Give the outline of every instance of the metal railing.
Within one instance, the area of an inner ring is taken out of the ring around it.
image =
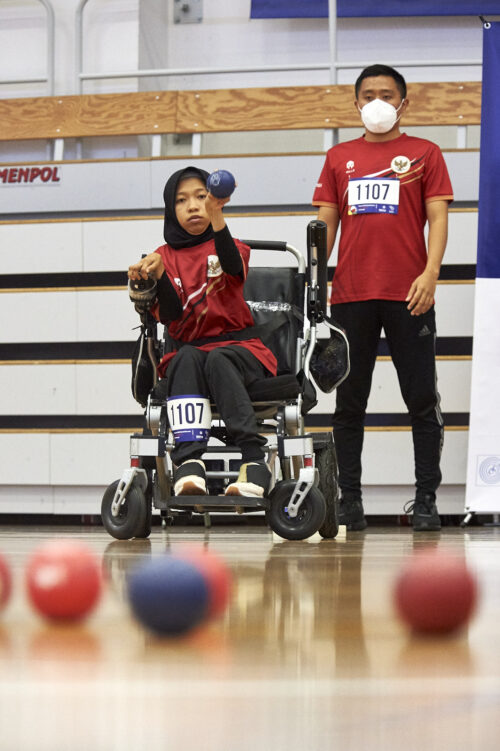
[[[47,71],[46,76],[26,77],[14,79],[0,79],[0,84],[13,84],[36,83],[47,83],[47,92],[50,97],[54,95],[55,47],[55,17],[53,8],[49,0],[38,0],[44,7],[46,11],[47,44],[46,49],[46,63]]]
[[[198,76],[220,74],[260,73],[287,71],[330,70],[330,84],[337,84],[338,71],[344,69],[362,69],[373,63],[373,61],[363,62],[337,62],[337,0],[329,0],[329,39],[330,61],[318,63],[276,65],[226,67],[141,69],[125,71],[111,71],[104,73],[83,71],[83,11],[89,0],[80,0],[76,11],[75,30],[75,63],[76,77],[75,88],[77,94],[81,94],[83,81],[90,80],[185,76],[194,75]],[[467,60],[457,59],[449,60],[424,60],[388,62],[386,64],[399,68],[420,67],[453,67],[482,66],[482,59]]]

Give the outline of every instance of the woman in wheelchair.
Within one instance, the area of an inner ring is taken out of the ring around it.
[[[167,410],[175,444],[170,456],[175,466],[174,495],[199,495],[207,493],[205,466],[201,458],[207,447],[211,420],[210,401],[214,402],[233,442],[241,451],[242,461],[238,479],[226,488],[225,494],[262,498],[269,490],[271,473],[265,461],[265,438],[259,434],[254,410],[247,389],[254,382],[277,372],[276,358],[267,346],[252,333],[253,317],[243,297],[244,282],[248,272],[250,247],[232,238],[223,215],[223,207],[230,200],[215,198],[206,188],[208,173],[195,167],[188,167],[174,173],[167,182],[164,191],[165,211],[164,234],[165,244],[129,267],[128,275],[131,280],[156,278],[156,300],[151,309],[156,319],[165,324],[176,349],[164,355],[157,369],[168,401]]]

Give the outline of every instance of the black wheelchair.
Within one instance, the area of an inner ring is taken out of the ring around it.
[[[307,539],[317,532],[324,538],[335,538],[338,532],[338,491],[336,455],[332,432],[305,432],[305,416],[317,402],[313,378],[323,391],[332,391],[349,373],[349,348],[344,332],[327,317],[326,224],[315,220],[307,227],[307,263],[300,251],[284,242],[242,240],[253,249],[291,254],[295,259],[293,267],[251,267],[244,288],[245,299],[251,310],[256,326],[268,332],[266,342],[278,358],[278,375],[257,381],[249,391],[261,433],[266,437],[266,460],[273,476],[271,489],[266,498],[224,496],[225,486],[237,478],[241,459],[213,405],[209,444],[203,458],[206,468],[208,495],[173,496],[173,467],[170,457],[173,441],[168,422],[164,381],[156,379],[156,364],[166,351],[171,351],[167,332],[158,340],[158,325],[146,307],[140,311],[142,326],[132,383],[133,396],[145,406],[145,428],[130,437],[130,465],[119,479],[108,486],[102,499],[101,514],[104,527],[116,539],[147,538],[151,532],[153,507],[159,511],[164,523],[173,524],[176,518],[202,514],[206,525],[210,527],[210,514],[216,512],[242,513],[264,512],[267,524],[280,537],[291,540]],[[137,394],[138,362],[152,374],[152,387],[147,396]],[[323,321],[330,328],[330,339],[319,339],[317,328]]]

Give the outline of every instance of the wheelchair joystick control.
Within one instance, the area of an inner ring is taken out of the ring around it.
[[[157,283],[154,277],[149,276],[147,279],[142,279],[135,280],[129,279],[128,285],[129,299],[133,302],[138,313],[143,313],[149,310],[156,298],[157,292]]]

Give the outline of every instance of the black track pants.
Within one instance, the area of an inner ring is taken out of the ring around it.
[[[334,434],[339,466],[339,480],[343,497],[361,498],[361,456],[364,432],[364,420],[381,331],[384,330],[393,362],[396,368],[402,395],[410,415],[414,448],[416,493],[434,495],[441,481],[440,461],[443,439],[443,424],[437,387],[435,360],[435,344],[436,332],[434,307],[421,316],[411,316],[405,302],[377,300],[332,305],[332,317],[345,328],[350,344],[351,369],[348,378],[338,387],[335,413],[333,417]]]
[[[168,396],[179,396],[195,394],[209,398],[216,404],[220,415],[234,444],[241,450],[243,462],[262,460],[266,456],[262,448],[266,443],[266,439],[258,433],[255,413],[246,389],[256,380],[266,377],[267,369],[244,347],[237,345],[218,347],[208,353],[189,345],[184,345],[168,366],[166,373]],[[176,466],[188,459],[200,458],[206,448],[206,442],[178,442],[170,455]]]

